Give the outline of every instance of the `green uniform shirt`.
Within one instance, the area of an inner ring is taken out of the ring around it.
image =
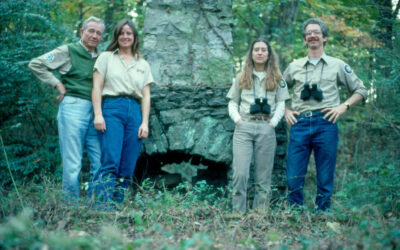
[[[367,98],[368,92],[363,83],[346,63],[339,59],[328,56],[324,53],[319,61],[315,66],[309,62],[309,58],[306,57],[293,61],[284,72],[283,77],[288,85],[288,87],[293,89],[292,108],[294,111],[303,112],[322,109],[330,107],[334,107],[340,104],[339,87],[341,85],[345,86],[351,94],[358,93],[363,96],[364,100]],[[307,80],[310,85],[317,84],[323,93],[323,100],[320,102],[311,98],[305,101],[300,98],[301,92],[304,88],[304,84],[306,79],[306,68],[307,70]]]

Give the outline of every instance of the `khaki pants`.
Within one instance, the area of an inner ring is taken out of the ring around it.
[[[276,147],[276,142],[275,129],[269,125],[267,121],[259,121],[247,120],[236,126],[233,137],[233,197],[232,199],[233,211],[246,212],[247,194],[247,185],[249,176],[251,161],[254,153],[254,169],[255,191],[255,197],[253,203],[253,209],[257,209],[268,210],[271,190],[271,178]]]

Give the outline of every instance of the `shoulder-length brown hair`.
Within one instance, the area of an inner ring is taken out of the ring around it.
[[[118,42],[118,38],[121,33],[124,26],[127,25],[131,28],[133,33],[134,41],[131,48],[133,56],[137,55],[138,57],[142,56],[140,55],[139,46],[139,39],[137,30],[134,24],[131,20],[127,19],[122,19],[124,20],[119,21],[115,27],[112,39],[106,50],[107,51],[113,51],[119,48]]]
[[[253,75],[254,63],[252,57],[252,53],[255,43],[259,42],[263,42],[267,45],[268,53],[268,58],[264,66],[264,69],[266,73],[263,83],[266,90],[271,91],[275,89],[279,85],[282,75],[278,65],[278,59],[276,53],[272,49],[270,45],[266,40],[262,38],[258,38],[252,43],[246,55],[243,68],[241,74],[239,81],[239,87],[248,89],[252,88],[253,84]]]

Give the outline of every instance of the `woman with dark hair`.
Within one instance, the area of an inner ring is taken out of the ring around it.
[[[142,139],[147,137],[149,132],[148,126],[150,107],[150,86],[153,80],[149,65],[140,55],[138,33],[132,21],[125,18],[116,25],[112,39],[105,52],[101,54],[94,65],[92,99],[94,110],[94,124],[99,133],[102,154],[101,159],[101,166],[97,178],[96,197],[99,202],[108,204],[113,200],[118,206],[123,200],[125,191],[128,187],[138,159],[142,143]]]
[[[247,184],[249,177],[249,172],[253,154],[254,154],[254,166],[255,194],[253,205],[253,209],[268,210],[271,190],[271,176],[273,167],[276,144],[275,128],[284,114],[284,101],[290,98],[286,84],[282,78],[278,65],[278,58],[268,42],[260,37],[252,43],[247,53],[242,71],[238,74],[227,95],[230,100],[228,106],[229,114],[231,118],[236,124],[233,139],[233,196],[232,201],[233,211],[237,212],[246,213],[247,193]]]

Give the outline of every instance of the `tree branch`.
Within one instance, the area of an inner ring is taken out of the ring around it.
[[[393,15],[393,16],[394,21],[397,17],[399,12],[400,6],[400,1],[398,1],[395,9]]]
[[[393,123],[387,119],[383,112],[377,108],[375,104],[371,103],[371,105],[375,110],[378,115],[379,116],[386,122],[387,122],[397,135],[400,136],[400,129]]]

